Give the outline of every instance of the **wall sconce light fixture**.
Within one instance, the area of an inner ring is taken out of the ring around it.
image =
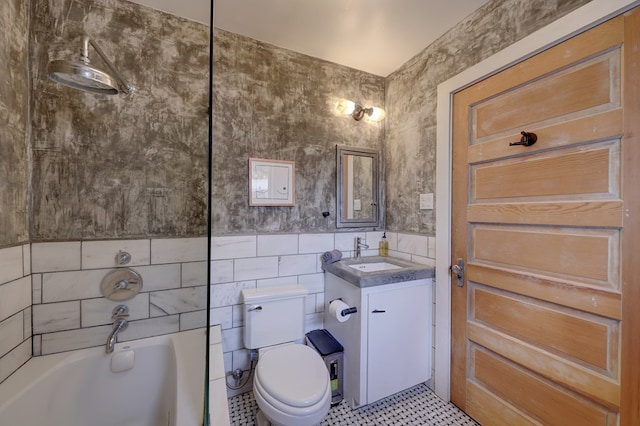
[[[351,115],[356,121],[360,121],[363,117],[367,117],[368,120],[375,121],[379,121],[385,118],[385,111],[380,108],[374,107],[369,107],[365,108],[358,104],[352,101],[345,99],[341,99],[338,103],[336,107],[337,111],[341,114],[347,115]]]

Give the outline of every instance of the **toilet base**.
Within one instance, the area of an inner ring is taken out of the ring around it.
[[[266,417],[261,410],[258,410],[256,414],[256,426],[269,426],[273,425],[271,423]]]
[[[262,411],[258,409],[255,420],[255,426],[279,426],[279,424],[275,423],[271,423],[267,418]]]

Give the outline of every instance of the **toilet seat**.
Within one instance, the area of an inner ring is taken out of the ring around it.
[[[330,408],[331,394],[330,383],[327,369],[322,359],[313,349],[301,344],[288,344],[271,348],[261,353],[255,372],[254,383],[254,394],[260,408],[268,418],[280,424],[315,424],[322,420]]]
[[[259,381],[254,384],[254,396],[257,402],[261,400],[269,405],[269,409],[265,410],[265,407],[260,407],[260,404],[258,404],[260,408],[272,415],[274,410],[283,415],[298,419],[314,415],[326,405],[325,397],[324,396],[314,404],[303,407],[298,407],[286,404],[272,397],[269,393],[265,391]],[[330,390],[327,394],[330,402]]]
[[[271,348],[261,354],[256,370],[256,378],[260,383],[265,392],[278,401],[289,406],[302,407],[313,405],[321,399],[329,385],[327,368],[319,355],[310,347],[300,344],[289,344]]]

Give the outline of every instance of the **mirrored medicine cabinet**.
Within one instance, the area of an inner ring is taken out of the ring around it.
[[[336,228],[374,228],[380,226],[380,162],[379,151],[374,149],[354,147],[343,145],[337,145],[337,154],[336,158],[337,170],[337,213]]]

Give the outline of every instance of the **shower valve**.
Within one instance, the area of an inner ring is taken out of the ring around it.
[[[112,319],[114,320],[123,319],[129,317],[129,308],[125,305],[118,305],[113,309],[112,314]]]
[[[116,261],[117,265],[124,265],[130,262],[131,260],[131,254],[125,251],[119,251],[116,256]]]

